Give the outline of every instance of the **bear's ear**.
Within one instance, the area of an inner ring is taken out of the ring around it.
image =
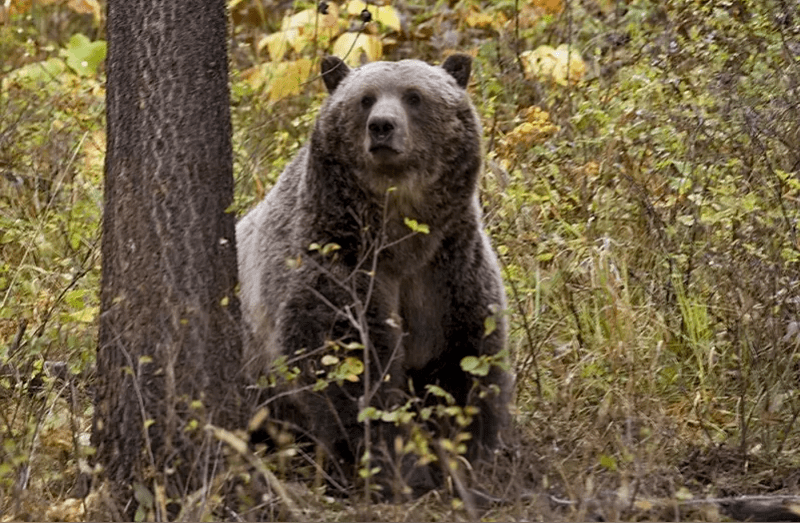
[[[468,84],[471,71],[471,65],[472,59],[469,55],[461,54],[453,54],[446,59],[442,64],[441,67],[453,77],[461,88],[466,89]]]
[[[350,72],[350,68],[339,58],[335,56],[327,56],[322,60],[321,67],[321,72],[324,82],[329,93],[333,93],[336,88],[340,83]]]

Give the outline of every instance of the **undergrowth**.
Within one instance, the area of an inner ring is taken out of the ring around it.
[[[482,2],[393,3],[402,24],[401,31],[373,22],[364,31],[381,40],[383,59],[418,58],[437,63],[448,50],[475,54],[475,75],[469,91],[483,119],[486,150],[482,200],[489,231],[501,259],[509,299],[510,343],[517,378],[513,425],[493,466],[481,471],[491,493],[513,501],[485,513],[486,519],[714,519],[723,515],[702,505],[675,505],[666,513],[655,500],[686,501],[746,494],[799,493],[799,25],[797,2],[610,2]],[[13,2],[0,9],[0,146],[0,512],[8,519],[82,519],[87,507],[74,500],[87,494],[92,372],[97,328],[104,135],[102,62],[91,66],[103,34],[103,19],[61,4],[45,6]],[[302,2],[278,2],[287,12],[251,1],[231,2],[232,110],[234,125],[236,212],[242,214],[260,200],[309,134],[324,90],[313,74],[298,81],[289,96],[275,98],[270,76],[256,66],[271,60],[262,38],[281,29],[282,19],[313,5]],[[437,492],[412,503],[364,508],[288,481],[310,519],[374,518],[433,520],[465,517]],[[547,45],[581,55],[576,77],[532,73],[524,53]],[[310,41],[286,52],[284,61],[319,60],[332,42]],[[352,29],[361,27],[343,8],[338,16]],[[237,515],[209,509],[208,517],[235,519]]]

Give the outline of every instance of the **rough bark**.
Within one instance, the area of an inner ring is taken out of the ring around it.
[[[106,155],[102,257],[101,310],[97,359],[97,380],[93,440],[104,477],[123,492],[134,482],[167,486],[168,497],[180,496],[202,484],[214,465],[212,446],[203,443],[207,421],[227,427],[238,423],[239,397],[236,384],[241,362],[240,311],[234,288],[237,284],[234,216],[226,211],[233,199],[233,186],[225,5],[223,0],[110,0],[108,6],[107,115],[108,146]]]

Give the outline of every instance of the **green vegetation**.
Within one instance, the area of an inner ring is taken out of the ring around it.
[[[454,49],[476,55],[471,95],[483,118],[487,159],[481,194],[489,229],[504,267],[512,328],[510,346],[517,378],[515,424],[493,469],[484,472],[488,491],[515,501],[487,512],[486,519],[586,519],[600,513],[607,519],[724,518],[714,505],[687,503],[709,497],[799,493],[799,13],[798,2],[743,0],[732,2],[583,0],[388,2],[365,25],[357,3],[330,3],[327,17],[314,17],[314,3],[231,0],[231,79],[238,214],[259,201],[307,137],[325,90],[316,75],[323,54],[345,48],[351,61],[376,55],[389,60],[411,57],[437,62]],[[18,0],[0,6],[0,473],[0,511],[5,519],[82,519],[86,508],[69,497],[84,493],[78,476],[89,453],[92,372],[97,328],[104,136],[103,15],[96,0],[30,2]],[[413,504],[374,508],[373,518],[436,520],[466,517],[459,507],[430,495]],[[365,509],[305,491],[305,519],[354,519]],[[483,372],[489,361],[462,362],[470,372]]]

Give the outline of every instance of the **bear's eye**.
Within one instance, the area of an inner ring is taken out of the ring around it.
[[[420,93],[416,91],[411,91],[406,93],[405,98],[407,104],[411,106],[419,106],[422,101],[422,97]]]
[[[365,95],[361,100],[361,104],[363,108],[368,109],[374,105],[376,101],[375,97],[370,95]]]

